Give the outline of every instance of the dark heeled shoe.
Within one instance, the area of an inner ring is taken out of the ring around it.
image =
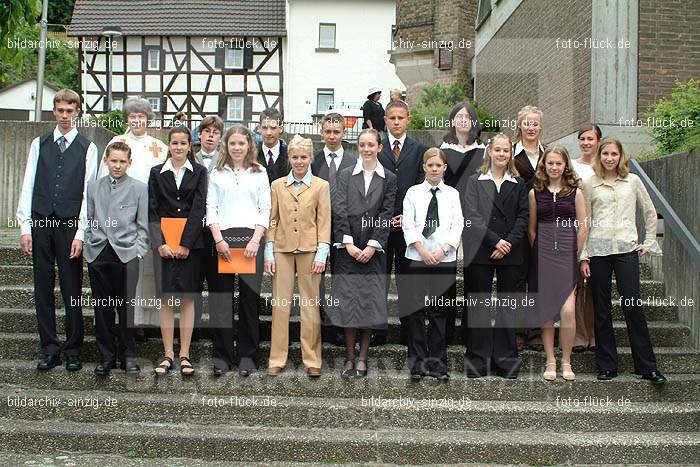
[[[357,374],[356,372],[354,358],[353,360],[349,359],[345,359],[347,360],[344,363],[344,368],[341,374],[341,377],[345,379],[350,379],[356,376]],[[349,364],[351,364],[351,368],[348,368]]]
[[[358,361],[364,363],[365,369],[363,370],[356,369],[356,374],[357,372],[358,377],[366,377],[368,368],[367,361],[368,360],[360,360]]]

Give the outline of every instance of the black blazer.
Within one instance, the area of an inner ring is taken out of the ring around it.
[[[483,163],[484,153],[484,148],[475,148],[465,153],[460,152],[450,148],[444,148],[443,151],[447,160],[447,169],[444,175],[444,180],[445,184],[454,188],[459,192],[462,205],[464,202],[464,196],[468,179],[477,172]]]
[[[149,231],[151,246],[155,249],[162,245],[164,241],[160,226],[161,217],[187,218],[180,244],[190,249],[204,248],[203,231],[203,222],[206,212],[207,184],[207,171],[205,167],[196,163],[192,163],[193,171],[186,170],[179,189],[177,188],[174,175],[171,170],[160,174],[163,164],[159,164],[151,169],[148,186],[149,196]]]
[[[535,176],[535,171],[532,167],[526,153],[524,149],[517,154],[514,154],[514,163],[519,174],[521,178],[525,181],[528,192],[533,187]],[[543,152],[540,148],[539,153],[539,157],[542,157]],[[516,147],[517,143],[512,146],[513,153]]]
[[[467,182],[465,200],[463,207],[465,222],[470,221],[471,225],[466,224],[463,233],[463,240],[465,264],[488,264],[508,266],[520,265],[523,259],[519,246],[526,234],[529,216],[529,210],[526,185],[522,177],[517,177],[517,184],[506,181],[502,183],[500,193],[496,189],[495,183],[490,180],[478,180],[479,173],[470,177]],[[492,261],[490,257],[496,245],[500,239],[510,242],[512,246],[510,253],[500,260]]]
[[[394,160],[391,147],[388,138],[384,138],[382,142],[383,148],[378,157],[379,161],[385,169],[396,175],[397,181],[397,192],[395,200],[394,216],[402,213],[403,209],[403,201],[406,193],[410,187],[423,182],[424,178],[423,163],[423,156],[428,147],[423,143],[415,140],[407,136],[401,149],[398,161]]]
[[[396,176],[385,169],[385,179],[374,173],[365,197],[364,176],[362,172],[352,176],[353,167],[348,167],[339,172],[337,176],[337,189],[336,204],[333,210],[334,230],[333,234],[336,242],[341,243],[344,235],[351,235],[355,246],[362,249],[366,247],[369,240],[375,240],[381,244],[382,248],[386,250],[390,227],[390,221],[393,214],[395,197],[397,189]]]
[[[279,155],[273,167],[268,168],[267,161],[267,151],[264,146],[263,142],[258,143],[257,147],[258,151],[258,161],[267,171],[270,185],[275,180],[281,177],[287,176],[291,168],[289,164],[288,157],[287,146],[282,139],[280,142],[280,150]]]
[[[315,153],[313,162],[311,164],[312,175],[317,176],[327,181],[329,178],[329,168],[325,158],[324,150],[322,149]],[[357,161],[358,155],[351,151],[344,149],[343,156],[340,166],[337,167],[336,178],[340,171],[348,167],[354,167]]]

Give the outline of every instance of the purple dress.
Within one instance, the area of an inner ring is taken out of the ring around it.
[[[530,253],[528,283],[529,296],[534,292],[534,302],[536,313],[529,315],[537,318],[537,326],[549,321],[560,321],[560,309],[576,286],[578,278],[576,217],[575,203],[576,188],[566,196],[562,197],[546,188],[541,191],[534,191],[537,207],[537,232],[535,241]]]

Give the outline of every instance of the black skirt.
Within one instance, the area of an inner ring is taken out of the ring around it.
[[[156,281],[156,292],[159,297],[168,296],[172,296],[184,298],[194,298],[201,295],[202,291],[205,255],[206,253],[205,249],[195,249],[190,251],[188,258],[184,259],[167,259],[160,256],[157,251],[154,254],[154,269]]]

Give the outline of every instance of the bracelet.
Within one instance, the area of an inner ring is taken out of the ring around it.
[[[214,245],[221,243],[219,242],[223,242],[224,240],[223,238],[218,241],[214,243],[216,244]]]

